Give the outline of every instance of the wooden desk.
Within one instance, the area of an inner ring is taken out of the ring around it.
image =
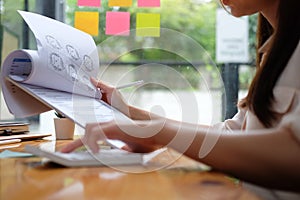
[[[208,171],[203,171],[203,166],[196,162],[186,157],[182,156],[170,165],[159,170],[152,170],[157,168],[157,166],[164,166],[171,160],[178,157],[178,153],[169,150],[154,158],[149,164],[149,166],[133,166],[115,169],[106,167],[67,168],[52,164],[42,162],[42,158],[35,157],[19,158],[10,158],[0,159],[0,199],[4,200],[25,199],[62,199],[67,200],[86,199],[90,200],[95,199],[120,199],[124,200],[145,199],[166,199],[178,200],[183,199],[212,200],[216,199],[245,200],[256,200],[259,198],[242,188],[240,185],[224,174]],[[37,145],[44,144],[50,140],[37,140],[20,143],[18,147],[8,149],[14,151],[23,151],[25,144]],[[67,141],[52,141],[57,149]],[[142,173],[126,173],[125,171],[133,169]],[[149,171],[143,173],[142,170]]]

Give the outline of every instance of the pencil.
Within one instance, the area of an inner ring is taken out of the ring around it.
[[[137,86],[142,84],[145,82],[142,80],[138,80],[140,81],[137,81],[130,83],[115,87],[117,88],[115,89],[122,89],[134,86]]]

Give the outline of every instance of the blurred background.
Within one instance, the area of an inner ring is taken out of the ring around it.
[[[38,13],[55,19],[72,26],[76,24],[75,12],[87,12],[98,13],[99,17],[97,22],[98,32],[92,35],[99,51],[100,63],[99,62],[100,72],[97,77],[113,85],[118,85],[142,79],[148,83],[141,87],[125,89],[121,91],[130,104],[149,110],[173,119],[182,120],[191,112],[191,116],[197,115],[194,122],[198,123],[209,124],[215,123],[231,117],[237,112],[236,103],[247,94],[246,93],[255,71],[255,51],[256,15],[238,20],[229,15],[223,18],[225,12],[217,0],[160,0],[160,6],[152,7],[137,7],[137,0],[133,0],[132,5],[127,7],[117,6],[110,7],[107,0],[101,0],[101,6],[96,7],[84,6],[79,6],[77,0],[13,0],[0,0],[0,33],[1,63],[10,52],[17,49],[36,49],[36,41],[30,30],[17,12],[17,10],[23,10]],[[19,120],[31,122],[31,131],[46,132],[53,132],[54,128],[53,122],[54,110],[24,119],[16,119],[7,109],[1,92],[0,109],[0,121],[12,121]],[[110,35],[106,33],[106,15],[109,11],[130,13],[130,36]],[[160,15],[159,26],[160,36],[138,36],[135,31],[137,24],[137,13],[148,13]],[[223,51],[239,48],[243,49],[243,54],[230,55],[226,54],[222,55]],[[76,133],[81,135],[84,131],[77,127]]]

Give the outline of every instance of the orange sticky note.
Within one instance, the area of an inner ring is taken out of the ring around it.
[[[87,12],[77,11],[75,12],[74,27],[76,28],[94,36],[97,36],[99,33],[99,13],[97,12]]]
[[[160,14],[152,13],[137,13],[136,22],[136,35],[139,36],[146,36],[159,37],[160,35]]]
[[[106,12],[106,34],[109,35],[122,35],[124,36],[129,35],[130,25],[130,13],[128,12]]]
[[[111,7],[117,6],[120,7],[128,7],[132,6],[132,0],[109,0],[108,4],[110,8]]]
[[[78,6],[83,6],[96,7],[100,7],[101,5],[101,0],[78,0],[77,3]]]

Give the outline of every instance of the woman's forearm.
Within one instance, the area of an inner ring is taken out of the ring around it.
[[[150,113],[144,110],[131,106],[129,106],[129,115],[128,117],[134,120],[150,120],[151,116],[150,118]]]
[[[287,189],[295,189],[300,183],[300,148],[298,143],[291,135],[288,129],[268,129],[251,131],[235,131],[227,133],[209,129],[209,126],[202,126],[170,120],[135,107],[130,107],[129,111],[131,119],[138,120],[158,120],[165,124],[164,127],[155,139],[157,144],[170,147],[186,155],[191,158],[209,165],[215,169],[225,172],[247,181]]]
[[[127,116],[132,119],[135,120],[151,120],[163,118],[164,117],[162,117],[158,115],[147,111],[136,107],[130,106],[129,107],[129,112]]]
[[[168,146],[196,160],[209,165],[215,169],[225,172],[247,181],[270,186],[278,187],[282,189],[296,189],[300,184],[300,147],[296,140],[291,135],[287,129],[278,129],[258,130],[251,132],[244,132],[240,131],[229,133],[223,133],[216,131],[209,131],[209,129],[195,125],[181,123],[180,125],[170,122],[164,132],[164,136],[160,136],[158,143]]]

